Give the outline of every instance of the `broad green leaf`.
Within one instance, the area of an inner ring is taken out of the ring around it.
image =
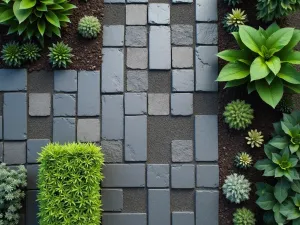
[[[273,194],[267,193],[261,196],[257,199],[256,204],[261,208],[265,210],[272,210],[275,204],[276,204],[276,200]]]
[[[280,155],[276,153],[272,153],[272,160],[275,164],[279,165],[281,162],[281,156]]]
[[[36,7],[37,10],[43,12],[47,12],[48,11],[47,6],[48,5],[42,3],[40,4]]]
[[[266,193],[273,193],[274,191],[274,187],[266,183],[261,182],[257,182],[255,185],[257,190],[256,193],[259,196],[264,195]]]
[[[297,165],[298,161],[299,160],[295,158],[291,158],[290,157],[289,162],[291,165],[291,167],[295,167]]]
[[[274,213],[271,211],[266,211],[263,216],[263,221],[264,219],[265,224],[272,225],[274,225],[276,222],[274,218]]]
[[[245,60],[249,59],[249,56],[245,51],[241,50],[226,50],[224,51],[223,51],[217,54],[217,56],[224,60],[231,62],[234,62],[239,60],[240,59],[245,59]]]
[[[256,82],[250,82],[247,84],[247,88],[248,94],[250,94],[254,91],[256,90],[255,83]]]
[[[291,186],[292,190],[298,193],[300,193],[300,181],[296,180],[295,181],[294,180],[292,184],[291,182]]]
[[[43,19],[39,19],[41,20],[38,20],[37,27],[38,25],[38,29],[42,37],[44,35],[46,27],[45,22]]]
[[[269,85],[272,83],[272,82],[276,77],[271,71],[267,77],[265,77],[265,79]]]
[[[292,201],[290,200],[283,202],[280,207],[280,213],[287,217],[288,215],[295,207]]]
[[[289,43],[281,50],[286,51],[292,50],[299,42],[300,40],[300,30],[295,29],[292,37]]]
[[[292,221],[292,225],[300,225],[300,218],[298,218]]]
[[[274,191],[274,195],[278,202],[281,203],[288,197],[288,191],[290,187],[290,183],[285,179],[279,179],[279,180],[275,186]],[[279,209],[278,210],[279,212]]]
[[[272,161],[268,159],[262,159],[264,160],[260,160],[255,163],[255,168],[259,170],[264,170],[272,164]]]
[[[32,11],[32,8],[28,9],[20,9],[20,1],[15,1],[13,7],[13,11],[19,23],[20,24],[26,20],[30,15]]]
[[[70,17],[66,17],[68,16],[62,14],[58,14],[57,16],[59,20],[59,21],[64,22],[70,23],[71,22],[69,18]]]
[[[285,175],[285,171],[283,170],[279,167],[278,166],[275,170],[275,176],[276,178],[283,177]],[[291,179],[290,177],[289,181]]]
[[[283,121],[280,122],[282,129],[285,133],[286,134],[290,136],[292,136],[291,129],[291,127],[292,129],[291,124],[283,122]]]
[[[242,79],[248,76],[250,72],[250,67],[242,63],[238,62],[232,63],[233,62],[229,63],[223,67],[217,79],[217,81],[228,81]]]
[[[300,217],[300,213],[299,208],[298,210],[295,206],[293,209],[294,210],[292,210],[288,213],[287,218],[289,220],[294,220]]]
[[[58,4],[52,4],[54,5],[50,5],[49,8],[51,10],[63,10],[64,8]]]
[[[263,175],[263,176],[270,177],[274,177],[276,172],[276,168],[277,168],[275,164],[270,164],[269,166],[265,168]]]
[[[60,27],[60,23],[58,18],[52,11],[48,11],[45,15],[46,18],[48,22],[52,24],[57,27]]]
[[[24,32],[28,25],[28,21],[26,21],[18,25],[18,34],[20,35]]]
[[[288,161],[290,157],[290,152],[287,146],[286,148],[282,150],[282,161]]]
[[[234,87],[242,85],[248,82],[249,80],[247,77],[242,79],[236,80],[228,81],[225,86],[224,88]]]
[[[268,35],[265,30],[261,27],[259,27],[259,31],[261,34],[262,35],[263,35],[266,40],[268,37]]]
[[[284,86],[289,89],[292,93],[300,93],[300,84],[294,84],[286,83],[285,81]]]
[[[252,63],[250,67],[250,71],[251,81],[258,80],[262,79],[263,78],[267,77],[270,71],[270,70],[264,60],[261,56],[258,56]]]
[[[259,54],[260,52],[260,47],[264,44],[264,40],[262,34],[261,36],[260,32],[253,28],[249,26],[244,25],[240,25],[242,26],[239,26],[239,34],[242,41],[250,50]]]
[[[281,61],[283,62],[287,62],[293,64],[299,65],[300,63],[300,51],[294,51],[290,52],[283,57]]]
[[[283,28],[275,32],[267,39],[266,44],[267,48],[270,49],[275,49],[278,51],[279,51],[285,46],[289,43],[292,37],[294,32],[294,28]]]
[[[300,207],[300,194],[297,194],[293,197],[292,197],[294,204],[298,207]]]
[[[273,137],[268,144],[276,148],[281,149],[281,150],[286,148],[289,144],[289,139],[287,137],[275,136],[277,137]]]
[[[64,7],[64,11],[66,11],[77,8],[75,5],[68,3],[64,3],[60,5],[63,7]]]
[[[299,145],[295,144],[290,144],[289,147],[292,154],[298,151],[299,149]]]
[[[300,74],[294,67],[287,63],[283,63],[281,68],[277,76],[286,81],[292,84],[300,84]]]
[[[14,14],[12,9],[7,9],[9,10],[6,10],[2,13],[0,15],[0,23],[2,23],[9,20],[14,17]]]
[[[264,145],[264,151],[268,158],[271,159],[272,159],[272,153],[279,153],[280,150],[279,149],[274,147],[269,144],[265,144],[267,145]]]
[[[34,7],[36,4],[36,0],[21,0],[20,7],[20,9],[28,9]]]
[[[280,136],[284,136],[285,133],[284,132],[281,127],[281,125],[278,121],[277,123],[273,123],[273,127],[275,131],[275,135],[273,136],[279,135]]]
[[[247,48],[243,43],[241,40],[240,36],[238,32],[234,32],[230,33],[232,34],[237,42],[237,43],[242,50]]]
[[[265,62],[271,71],[276,75],[277,75],[281,68],[281,64],[280,59],[276,56],[272,56],[270,59]]]
[[[280,28],[277,24],[278,23],[272,23],[266,30],[266,35],[267,33],[268,37],[270,36],[277,31],[281,29]]]

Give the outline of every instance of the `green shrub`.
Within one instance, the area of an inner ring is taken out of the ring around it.
[[[62,42],[57,42],[57,44],[53,44],[53,46],[51,47],[49,47],[50,52],[48,56],[49,56],[50,62],[52,65],[52,67],[65,68],[71,63],[72,63],[71,58],[73,55],[71,54],[72,50],[72,48]]]
[[[24,59],[32,62],[38,59],[39,57],[40,59],[40,54],[38,53],[42,50],[35,44],[33,43],[26,43],[22,45],[22,50]]]
[[[262,132],[258,132],[256,128],[255,130],[250,130],[248,133],[248,137],[244,138],[247,140],[247,144],[251,146],[251,148],[257,147],[258,148],[262,146],[260,145],[262,145],[264,141],[263,137]]]
[[[239,25],[244,25],[247,21],[247,16],[245,13],[245,11],[241,11],[243,10],[236,8],[238,9],[232,9],[232,13],[227,13],[224,18],[222,22],[223,24],[224,29],[228,32],[235,32],[239,30]]]
[[[237,209],[233,215],[233,224],[236,225],[255,225],[256,221],[254,213],[248,209],[244,208],[241,208]]]
[[[39,225],[69,225],[73,224],[84,225],[100,225],[101,213],[100,184],[103,178],[102,169],[104,158],[100,148],[93,144],[75,143],[62,145],[56,144],[50,144],[43,148],[38,161],[41,163],[38,176],[38,187],[40,191],[38,195],[38,200],[40,209],[39,216]]]
[[[234,6],[243,2],[242,0],[224,0],[224,2],[228,4],[230,6]]]
[[[289,114],[294,110],[293,100],[292,99],[291,95],[284,95],[282,99],[280,101],[276,107],[276,110],[282,113]]]
[[[14,67],[20,67],[24,61],[24,58],[22,53],[22,49],[20,45],[16,42],[10,42],[4,45],[3,44],[3,48],[1,52],[2,53],[1,57],[4,62],[7,66]]]
[[[234,165],[237,167],[243,169],[247,169],[251,167],[252,165],[253,159],[252,161],[252,156],[249,154],[245,152],[240,152],[235,156]]]
[[[80,20],[78,26],[78,31],[79,33],[82,37],[91,39],[92,38],[96,38],[100,32],[101,28],[101,25],[98,19],[99,18],[97,18],[93,16],[85,16],[81,19]]]
[[[25,195],[24,189],[26,188],[27,184],[26,182],[27,178],[27,172],[24,166],[19,166],[17,170],[8,168],[4,163],[0,163],[0,225],[15,225],[19,224],[19,211],[22,207],[21,202]]]
[[[265,30],[261,28],[257,30],[249,26],[243,25],[239,26],[239,32],[232,32],[241,50],[226,50],[219,53],[219,57],[229,62],[228,64],[223,67],[217,79],[220,82],[227,82],[226,87],[232,87],[247,84],[248,94],[256,90],[262,100],[274,108],[275,108],[281,99],[285,90],[300,94],[300,78],[299,73],[291,64],[300,64],[300,52],[293,50],[300,40],[300,31],[293,28],[285,28],[281,29],[274,23]]]

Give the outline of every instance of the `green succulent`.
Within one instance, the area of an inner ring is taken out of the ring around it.
[[[261,147],[262,143],[263,145],[264,139],[263,140],[264,136],[263,137],[262,132],[257,131],[257,129],[253,130],[250,130],[248,133],[248,137],[245,137],[246,141],[247,139],[247,144],[251,146],[251,148],[257,147],[257,148]]]
[[[79,33],[82,37],[91,39],[92,38],[96,38],[100,32],[101,30],[101,25],[98,19],[99,18],[97,18],[93,16],[85,16],[81,19],[80,20],[78,26],[78,31]]]
[[[244,100],[239,100],[239,99],[233,101],[226,106],[223,115],[225,118],[225,123],[229,124],[229,127],[238,130],[244,129],[248,127],[251,124],[254,117],[253,114],[253,109],[252,109],[250,104],[246,104]]]
[[[224,29],[228,32],[235,32],[239,30],[239,25],[244,25],[247,21],[247,16],[245,13],[245,11],[241,11],[243,10],[236,8],[238,9],[232,9],[232,13],[227,13],[224,18],[222,22],[223,24]]]
[[[222,185],[223,192],[227,199],[232,202],[235,203],[241,203],[241,202],[246,200],[249,199],[249,195],[251,190],[250,186],[250,182],[243,176],[245,175],[239,175],[235,173],[226,177],[226,179],[223,186]]]
[[[256,221],[254,213],[250,210],[246,208],[242,207],[244,208],[238,208],[233,215],[233,224],[236,225],[255,225]]]
[[[14,42],[10,42],[4,45],[2,51],[1,50],[2,55],[1,57],[4,62],[7,66],[16,67],[20,67],[24,61],[24,58],[22,53],[22,49],[20,45],[16,42],[12,41]]]
[[[228,4],[230,6],[234,6],[243,2],[242,0],[224,0],[224,2]]]
[[[252,161],[252,156],[249,154],[245,152],[240,152],[235,156],[234,165],[239,168],[246,169],[250,168],[252,165],[253,159]]]
[[[41,50],[36,44],[32,43],[25,43],[27,44],[23,44],[22,47],[23,56],[25,60],[28,60],[32,62],[38,59],[39,57],[40,59],[40,53],[39,53]]]
[[[53,46],[51,47],[49,47],[50,52],[49,54],[50,62],[52,65],[52,67],[65,68],[71,63],[72,63],[71,58],[73,55],[71,54],[72,50],[72,48],[62,42],[57,42],[57,44],[53,44]]]
[[[284,95],[282,99],[280,101],[276,107],[276,111],[277,110],[282,113],[289,114],[294,110],[294,106],[292,98],[290,95]]]

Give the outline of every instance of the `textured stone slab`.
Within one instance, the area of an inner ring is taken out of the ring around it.
[[[133,69],[147,69],[148,65],[148,49],[146,48],[127,48],[127,67]]]
[[[135,47],[145,47],[147,44],[147,27],[143,26],[126,26],[126,31],[125,40],[126,46]]]
[[[32,116],[49,116],[51,112],[51,97],[50,93],[33,93],[29,94],[29,115]]]
[[[108,141],[105,140],[101,141],[102,152],[103,152],[106,164],[107,163],[115,163],[122,162],[123,160],[123,145],[122,141]]]
[[[148,89],[148,71],[144,70],[128,70],[127,73],[127,91],[132,92],[146,92]]]
[[[148,225],[159,225],[157,224],[169,225],[171,224],[170,217],[170,190],[168,189],[163,189],[159,190],[155,189],[148,189]]]
[[[169,98],[169,94],[148,94],[148,114],[151,115],[169,115],[170,109]]]
[[[147,167],[147,187],[153,188],[164,187],[166,188],[169,187],[169,165],[167,164],[148,164]]]
[[[75,116],[76,114],[76,94],[54,94],[53,97],[53,115],[56,116]]]
[[[170,27],[164,26],[150,26],[149,41],[149,69],[157,69],[166,70],[171,69],[171,42]]]
[[[171,182],[172,188],[181,189],[185,189],[194,188],[195,186],[195,168],[193,164],[185,164],[179,165],[175,164],[177,165],[172,165],[171,172]]]
[[[55,70],[54,73],[54,90],[57,92],[76,92],[77,90],[77,71],[73,70]]]
[[[218,89],[218,84],[215,80],[217,79],[218,73],[218,59],[216,55],[218,52],[218,47],[216,46],[198,46],[195,51],[196,71],[196,91],[217,91]]]
[[[191,47],[172,47],[172,67],[175,68],[189,68],[193,67],[193,48]]]
[[[145,213],[103,213],[102,222],[103,225],[147,225],[147,214]]]
[[[106,25],[108,26],[103,26],[103,46],[108,47],[112,46],[117,47],[122,47],[124,44],[124,30],[125,30],[123,25]]]
[[[112,93],[123,92],[124,90],[124,56],[123,49],[111,48],[103,48],[102,52],[103,52],[102,74],[102,87],[101,91],[104,93]]]
[[[172,35],[172,44],[177,45],[192,45],[193,43],[193,26],[191,25],[177,24],[173,24],[175,25],[171,25]],[[173,0],[173,2],[175,1],[177,0]],[[186,0],[182,0],[184,1]]]
[[[78,107],[77,112],[78,116],[98,116],[100,112],[100,72],[98,71],[79,71],[78,76]]]
[[[193,114],[193,94],[191,93],[173,93],[175,94],[171,94],[171,114],[175,116],[188,116]]]
[[[53,142],[58,142],[61,144],[72,142],[76,141],[75,120],[75,118],[71,118],[55,117],[57,118],[53,118]]]
[[[171,144],[172,150],[172,162],[192,162],[193,160],[193,141],[191,140],[173,140]]]
[[[4,158],[3,160],[4,152],[3,142],[0,142],[0,161],[3,162]]]
[[[148,6],[148,23],[151,24],[170,24],[170,6],[169,4],[159,3],[150,3]]]
[[[196,29],[197,33],[196,36],[197,40],[197,44],[210,44],[217,45],[218,43],[218,26],[217,24],[207,23],[200,23],[196,25]]]
[[[42,148],[46,146],[50,141],[49,139],[28,139],[27,142],[27,163],[37,163],[37,159],[39,155],[38,155],[42,150]]]
[[[125,114],[128,115],[139,115],[146,114],[147,112],[147,93],[125,93]]]
[[[110,3],[114,4],[117,3],[115,4],[121,3],[125,3],[125,0],[104,0],[104,3]]]
[[[172,3],[193,3],[193,0],[172,0]]]
[[[175,69],[177,70],[172,70],[172,92],[193,92],[194,90],[194,70],[190,69]]]
[[[123,208],[123,190],[121,189],[102,189],[101,192],[101,197],[103,205],[103,210],[108,212],[111,211],[121,212]]]
[[[2,116],[0,116],[0,140],[3,139],[3,131],[2,133],[3,127]]]
[[[38,174],[39,164],[31,164],[33,165],[28,165],[26,166],[27,170],[27,189],[33,189],[33,190],[37,189],[37,180]]]
[[[25,140],[27,137],[27,101],[26,94],[24,93],[4,93],[3,117],[3,139],[6,140]]]
[[[202,190],[198,190],[197,192],[196,190],[196,224],[201,224],[218,225],[219,217],[218,210],[219,212],[219,192],[217,191]]]
[[[146,25],[147,23],[147,5],[126,5],[126,25]]]
[[[105,177],[103,182],[102,183],[102,187],[145,187],[145,164],[106,164],[104,167],[103,171],[104,177]]]
[[[100,120],[98,119],[78,119],[77,124],[77,141],[84,142],[100,142]]]
[[[218,0],[196,0],[196,21],[203,22],[217,21],[218,20],[217,1]]]
[[[194,212],[172,212],[172,225],[192,225],[196,224],[194,222]]]
[[[218,159],[218,120],[217,115],[196,115],[195,118],[195,155],[196,161],[217,161]]]
[[[123,95],[105,95],[103,96],[102,97],[102,137],[103,139],[112,140],[116,140],[123,139],[124,137],[124,114],[123,99]]]
[[[0,69],[0,91],[23,91],[27,90],[27,73],[26,69]]]
[[[197,187],[213,188],[217,188],[219,185],[219,169],[218,165],[197,165],[197,173],[196,177],[197,181]]]
[[[5,163],[10,165],[13,164],[13,165],[20,164],[25,164],[26,162],[26,142],[4,142],[4,161]]]
[[[37,216],[39,209],[38,205],[37,198],[38,191],[34,190],[29,190],[31,191],[27,191],[26,196],[26,224],[35,225],[39,225],[38,220],[38,216]]]

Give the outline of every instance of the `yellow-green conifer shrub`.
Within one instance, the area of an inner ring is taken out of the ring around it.
[[[101,220],[101,208],[100,183],[103,179],[102,169],[104,162],[104,157],[100,147],[89,143],[71,143],[63,145],[52,143],[44,147],[38,160],[41,163],[38,175],[38,187],[40,191],[38,195],[38,199],[40,211],[39,216],[39,225],[99,225]]]

